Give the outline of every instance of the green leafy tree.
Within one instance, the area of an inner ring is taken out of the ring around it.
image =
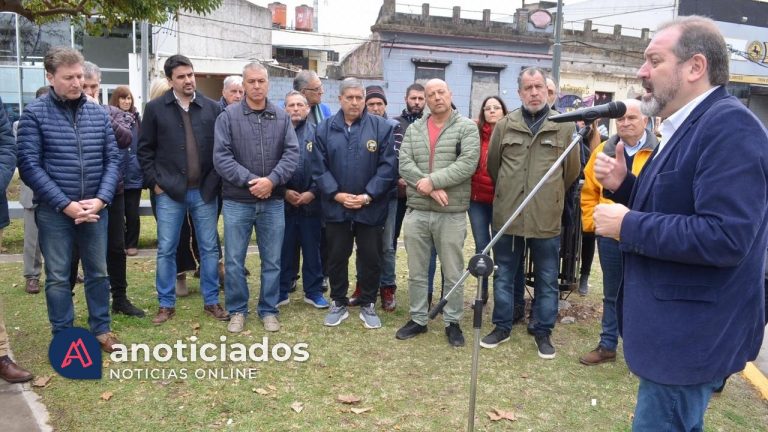
[[[147,21],[153,24],[159,24],[165,22],[169,14],[173,14],[180,10],[184,10],[200,14],[207,14],[218,8],[223,0],[0,0],[0,12],[14,12],[38,24],[69,18],[75,21],[82,21],[90,31],[97,31],[104,28],[110,28],[117,24],[133,21]],[[99,20],[90,20],[96,16]]]

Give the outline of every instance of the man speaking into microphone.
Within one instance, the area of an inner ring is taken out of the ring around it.
[[[599,153],[594,168],[596,178],[603,186],[607,197],[620,204],[599,204],[594,211],[596,234],[619,240],[619,247],[623,253],[624,277],[617,308],[627,364],[640,380],[632,431],[700,431],[711,394],[727,376],[744,368],[746,362],[757,358],[764,332],[764,297],[763,274],[766,249],[766,213],[768,209],[768,134],[757,118],[724,88],[729,78],[727,46],[715,23],[705,17],[687,16],[661,26],[645,51],[645,62],[637,73],[646,92],[642,98],[643,114],[663,117],[661,142],[637,178],[627,171],[622,144],[617,144],[616,159]]]

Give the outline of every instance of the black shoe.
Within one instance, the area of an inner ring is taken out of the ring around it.
[[[397,331],[395,337],[399,340],[406,340],[414,337],[419,334],[427,332],[427,325],[420,325],[412,320],[409,320],[404,326]]]
[[[540,358],[547,359],[554,359],[556,353],[555,349],[550,340],[550,336],[546,334],[535,335],[535,342],[537,346],[538,350],[538,354]]]
[[[532,314],[531,313],[527,327],[527,332],[529,335],[536,336],[535,327],[537,323],[533,318]]]
[[[461,329],[458,323],[450,323],[446,328],[445,326],[445,331],[449,344],[454,347],[461,347],[465,345],[465,340]]]
[[[112,308],[113,313],[119,313],[124,314],[130,316],[141,317],[145,317],[145,312],[142,310],[134,306],[127,298],[123,300],[117,300],[113,301]]]
[[[491,349],[496,347],[500,344],[509,340],[510,338],[510,331],[505,330],[498,327],[495,327],[493,331],[486,336],[482,338],[480,342],[480,346]]]

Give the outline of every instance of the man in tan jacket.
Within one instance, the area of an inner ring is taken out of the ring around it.
[[[561,220],[565,192],[578,177],[580,169],[579,148],[575,147],[558,169],[546,182],[494,246],[494,254],[498,270],[494,285],[494,308],[492,320],[496,328],[479,343],[486,348],[494,348],[509,339],[513,316],[513,281],[526,246],[530,249],[535,272],[535,301],[533,311],[533,331],[540,358],[548,359],[555,358],[555,349],[550,340],[558,310],[558,279]],[[546,74],[540,69],[533,67],[522,70],[518,78],[518,93],[522,103],[521,108],[511,112],[497,123],[489,145],[488,160],[488,171],[497,186],[493,204],[493,231],[498,231],[563,152],[570,141],[575,129],[571,123],[551,123],[546,117],[558,114],[547,106]]]

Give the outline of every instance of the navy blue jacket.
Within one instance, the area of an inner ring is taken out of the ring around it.
[[[345,124],[343,111],[339,110],[334,116],[326,119],[318,126],[313,149],[312,175],[321,193],[321,206],[324,219],[328,222],[339,222],[352,221],[374,226],[384,224],[387,216],[388,202],[387,195],[392,188],[396,179],[396,160],[394,142],[393,126],[382,117],[370,115],[366,112],[349,127]],[[370,204],[359,209],[348,209],[334,200],[335,195],[340,192],[356,195],[367,193],[373,200]]]
[[[16,162],[16,145],[11,123],[7,112],[3,107],[2,101],[0,98],[0,191],[3,195],[0,195],[0,229],[9,225],[10,221],[8,213],[8,204],[5,193],[15,170]]]
[[[320,216],[320,200],[319,191],[315,182],[312,178],[312,152],[314,144],[316,130],[316,126],[305,119],[295,126],[295,130],[298,141],[299,158],[297,167],[290,180],[286,183],[286,188],[302,193],[307,191],[311,192],[315,195],[315,199],[308,204],[298,207],[286,203],[285,208],[285,213],[289,215]]]
[[[283,199],[285,191],[285,184],[290,178],[297,165],[298,155],[296,136],[292,123],[287,113],[268,101],[264,110],[260,113],[250,108],[244,98],[241,102],[229,105],[216,121],[215,136],[214,163],[216,170],[224,181],[222,191],[223,198],[240,202],[251,203],[262,201],[250,193],[248,181],[265,176],[273,183],[273,192],[269,199]]]
[[[21,180],[33,190],[35,202],[45,204],[60,212],[72,201],[97,198],[108,204],[112,201],[118,182],[119,155],[110,119],[104,108],[87,100],[85,95],[74,101],[63,101],[52,91],[27,105],[19,121],[17,142],[18,148],[18,162]],[[76,106],[74,113],[70,108],[70,103]]]
[[[137,156],[138,144],[141,123],[139,113],[131,113],[134,117],[134,121],[131,128],[131,134],[132,138],[130,146],[127,149],[125,174],[124,177],[124,188],[127,190],[144,188],[144,182],[142,169]]]
[[[186,137],[182,117],[172,89],[146,104],[139,136],[138,157],[143,173],[146,186],[152,189],[157,184],[175,201],[184,202],[186,198],[187,182]],[[217,118],[221,111],[218,103],[197,92],[195,98],[190,104],[189,113],[195,139],[197,143],[200,166],[200,177],[199,190],[203,200],[209,202],[219,196],[221,181],[213,166],[214,127]]]
[[[712,381],[742,370],[746,362],[755,359],[761,347],[764,329],[764,262],[767,242],[766,219],[768,212],[768,134],[758,119],[737,99],[720,86],[695,108],[656,157],[648,162],[637,178],[630,175],[610,198],[628,203],[630,209],[621,225],[620,248],[623,252],[624,277],[618,310],[624,341],[625,358],[631,370],[640,377],[667,385],[693,385]]]

